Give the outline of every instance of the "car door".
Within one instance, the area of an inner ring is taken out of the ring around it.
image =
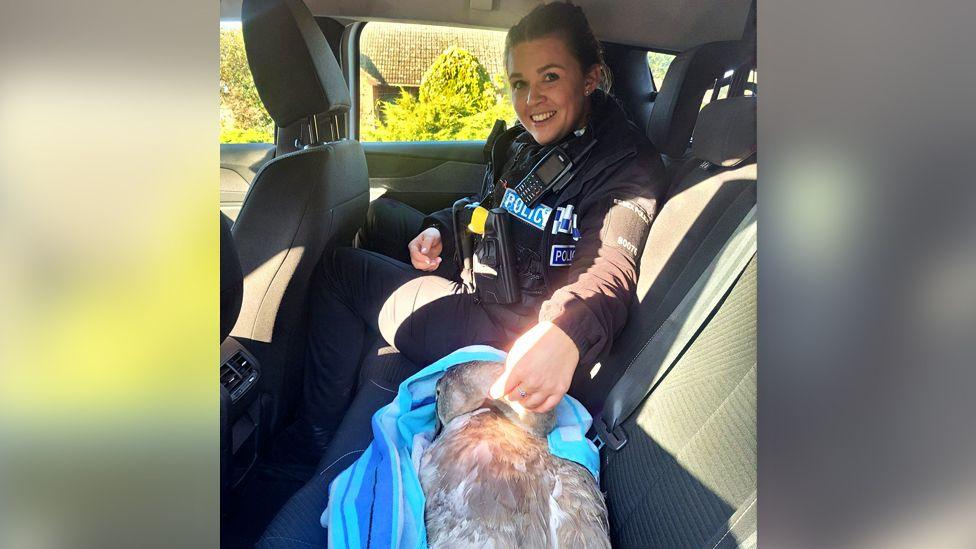
[[[372,199],[382,196],[400,201],[426,213],[450,206],[457,199],[475,194],[480,190],[485,168],[483,154],[484,142],[470,141],[453,142],[368,142],[363,144],[368,166]]]
[[[221,143],[220,148],[220,210],[232,220],[236,219],[247,191],[256,174],[260,168],[274,157],[275,151],[275,144],[265,143]]]

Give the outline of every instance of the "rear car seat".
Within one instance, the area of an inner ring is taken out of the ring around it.
[[[655,390],[622,425],[628,441],[620,450],[603,447],[602,487],[607,493],[613,547],[735,547],[755,544],[756,454],[756,261],[754,257],[719,306],[670,370],[658,373],[646,383]],[[756,201],[756,97],[741,97],[714,102],[703,108],[694,132],[692,159],[698,165],[677,183],[652,227],[642,259],[638,296],[627,327],[602,365],[616,372],[642,359],[645,345],[700,273],[701,257],[714,257],[719,249],[705,249],[706,234],[736,226]]]
[[[636,320],[650,312],[647,307],[661,301],[678,276],[671,271],[680,271],[691,252],[689,246],[702,236],[715,219],[708,219],[742,193],[745,197],[738,200],[755,200],[755,167],[750,178],[729,180],[724,174],[738,171],[703,167],[690,173],[670,194],[678,201],[670,210],[666,202],[660,215],[670,212],[663,228],[655,230],[660,221],[654,221],[642,261],[638,291],[643,300],[635,304],[623,340],[626,345],[615,344],[615,350],[607,360],[626,360],[627,352],[634,353],[633,345],[642,344],[657,326]],[[656,135],[677,132],[674,137],[666,139],[669,144],[683,142],[682,153],[691,139],[703,95],[713,81],[737,60],[738,42],[723,42],[699,46],[673,74],[669,69],[667,78],[681,80],[690,78],[702,84],[688,85],[678,82],[666,83],[674,97],[660,107],[656,106],[658,122],[667,126]],[[323,546],[327,543],[326,530],[319,525],[319,519],[325,507],[328,483],[342,470],[358,457],[358,452],[337,456],[327,452],[317,467],[317,474],[288,501],[269,526],[257,546],[267,548]],[[364,410],[374,410],[376,398],[390,400],[399,383],[416,369],[391,349],[376,348],[364,361],[360,379],[360,390],[334,438],[351,437],[365,449],[371,437],[363,417]],[[709,128],[695,135],[703,144],[698,148],[719,164],[729,162],[701,148],[711,142],[703,136],[724,131],[709,121]],[[665,120],[664,112],[683,113],[680,121]],[[721,114],[721,101],[709,110]],[[630,509],[624,502],[616,501],[617,508]],[[686,112],[689,104],[694,106],[693,116]],[[607,378],[607,390],[617,379]],[[613,528],[628,521],[613,520]],[[649,545],[638,542],[629,546],[644,547]],[[682,512],[679,505],[674,503],[676,512]],[[716,59],[708,62],[699,60],[712,57]],[[753,128],[752,147],[756,146]],[[699,216],[706,221],[695,223]],[[608,504],[615,501],[611,494]]]

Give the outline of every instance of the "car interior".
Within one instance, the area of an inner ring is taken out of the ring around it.
[[[750,547],[756,545],[757,262],[754,249],[690,332],[676,345],[675,312],[698,298],[702,280],[714,275],[717,259],[755,218],[757,191],[755,0],[628,0],[616,1],[578,0],[602,43],[614,83],[610,91],[662,155],[670,189],[653,222],[641,258],[638,286],[627,324],[611,350],[591,372],[610,395],[637,394],[632,412],[609,398],[606,411],[592,410],[601,458],[600,488],[606,496],[613,547]],[[304,373],[308,287],[319,260],[338,246],[353,246],[371,200],[383,195],[429,213],[478,192],[485,167],[484,141],[360,142],[359,38],[370,21],[389,21],[506,30],[538,3],[532,0],[426,0],[386,2],[327,0],[221,0],[221,20],[240,20],[249,65],[259,94],[275,124],[275,144],[221,144],[221,339],[220,356],[221,546],[226,547],[325,547],[329,541],[319,519],[326,506],[328,482],[358,456],[311,452],[296,426]],[[389,402],[399,383],[417,369],[379,339],[362,360],[355,400],[346,417],[377,402]],[[656,81],[648,68],[647,52],[675,54],[662,81]],[[335,436],[363,437],[340,428]],[[597,378],[598,370],[615,374]]]

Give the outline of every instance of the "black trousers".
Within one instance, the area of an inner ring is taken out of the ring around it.
[[[424,366],[466,345],[484,344],[507,350],[517,336],[492,320],[484,308],[462,289],[459,281],[418,270],[408,263],[407,243],[418,233],[423,214],[403,204],[381,198],[372,203],[366,225],[357,238],[358,243],[374,249],[339,248],[331,257],[324,258],[310,292],[309,342],[307,354],[303,416],[310,427],[316,446],[323,448],[331,438],[350,403],[355,390],[359,366],[376,333],[414,364]]]

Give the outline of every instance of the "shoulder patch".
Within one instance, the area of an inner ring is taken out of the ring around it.
[[[649,229],[651,221],[650,216],[645,209],[635,202],[630,200],[612,197],[612,203],[606,217],[603,241],[607,244],[623,249],[636,259],[641,255]]]

